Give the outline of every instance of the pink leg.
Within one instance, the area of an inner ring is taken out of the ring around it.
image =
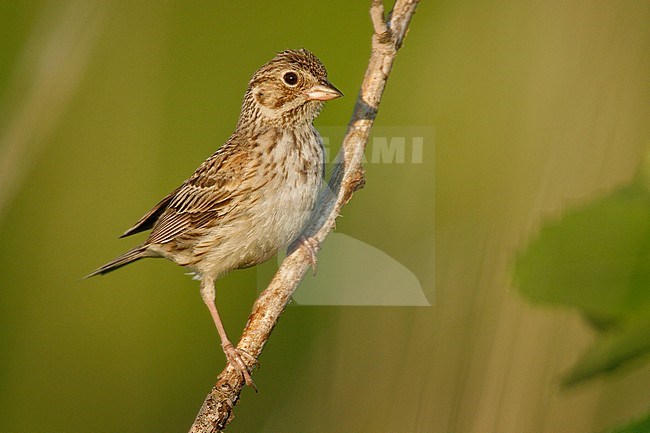
[[[213,278],[203,277],[201,281],[201,294],[204,301],[210,312],[220,337],[223,350],[229,364],[241,373],[245,380],[247,385],[256,388],[251,377],[248,367],[242,358],[243,355],[249,358],[254,363],[258,362],[252,356],[241,350],[234,347],[228,338],[221,320],[218,313],[215,303],[215,293]]]

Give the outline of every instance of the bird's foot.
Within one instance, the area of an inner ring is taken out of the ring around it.
[[[313,274],[315,277],[317,270],[317,258],[316,254],[318,246],[318,242],[312,238],[307,236],[301,235],[290,248],[290,252],[294,250],[298,247],[302,247],[308,255],[308,259],[313,270]]]
[[[242,375],[247,385],[253,387],[257,393],[257,388],[254,383],[250,374],[250,370],[245,360],[246,359],[251,366],[251,369],[258,366],[258,362],[257,359],[245,351],[234,346],[228,340],[222,347],[228,363]]]

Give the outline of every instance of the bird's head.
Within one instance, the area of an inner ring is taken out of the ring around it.
[[[263,66],[253,75],[246,93],[238,127],[251,124],[260,125],[275,125],[288,126],[312,122],[319,113],[324,101],[340,97],[342,93],[332,84],[328,81],[326,69],[318,58],[306,49],[281,51],[277,56]]]

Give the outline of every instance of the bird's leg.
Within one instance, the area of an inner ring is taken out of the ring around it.
[[[235,347],[228,338],[216,307],[215,300],[215,294],[214,279],[203,276],[201,283],[201,295],[212,316],[221,340],[221,345],[228,362],[231,366],[241,373],[244,378],[247,385],[256,388],[250,375],[249,369],[242,357],[247,357],[255,365],[257,362],[254,357],[242,350]]]

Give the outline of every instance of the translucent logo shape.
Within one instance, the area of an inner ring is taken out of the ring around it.
[[[317,275],[313,277],[309,271],[305,276],[293,296],[294,305],[371,306],[431,306],[418,279],[409,269],[381,250],[347,235],[340,233],[330,233],[318,255]],[[268,282],[273,271],[268,264],[259,267],[259,282]],[[283,259],[278,256],[278,266]]]

